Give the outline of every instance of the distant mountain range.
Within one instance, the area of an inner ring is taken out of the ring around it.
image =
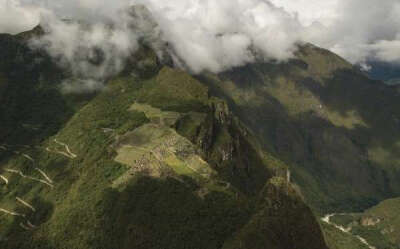
[[[370,71],[368,71],[368,74],[371,78],[384,81],[386,84],[391,85],[395,85],[400,84],[400,65],[398,64],[380,62],[372,61],[368,62],[368,63],[371,67]]]

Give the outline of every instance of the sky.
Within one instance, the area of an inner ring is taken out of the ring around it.
[[[122,68],[126,55],[138,48],[137,41],[144,36],[152,36],[153,40],[168,42],[173,50],[174,56],[181,65],[194,73],[205,71],[218,72],[253,61],[257,58],[268,60],[285,61],[293,56],[299,44],[309,42],[337,53],[352,63],[362,65],[366,70],[370,60],[400,64],[400,1],[396,0],[115,0],[111,1],[89,0],[0,0],[0,33],[17,33],[31,28],[40,23],[47,28],[49,34],[40,40],[32,42],[34,46],[46,48],[51,55],[60,59],[63,65],[71,67],[74,73],[92,79],[100,78],[118,72]],[[76,24],[61,22],[63,18],[81,20],[92,24],[93,28],[83,29]],[[145,5],[147,11],[140,10],[134,18],[126,11],[130,5]],[[102,60],[99,66],[85,62],[86,58],[93,58]],[[108,28],[111,22],[114,28],[112,32]],[[88,51],[84,55],[76,51]],[[102,51],[101,56],[95,51]],[[90,71],[90,75],[83,75]]]

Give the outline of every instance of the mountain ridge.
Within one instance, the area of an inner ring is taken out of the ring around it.
[[[280,185],[291,186],[284,178],[271,176],[287,171],[285,165],[261,149],[256,139],[244,128],[222,100],[209,96],[207,87],[183,71],[161,65],[152,51],[144,47],[137,56],[138,63],[110,80],[104,90],[95,94],[60,94],[59,86],[66,74],[48,67],[54,62],[44,54],[44,59],[37,64],[31,63],[30,50],[12,37],[6,37],[9,46],[15,46],[15,52],[0,55],[5,63],[0,68],[8,80],[4,87],[1,116],[1,137],[5,150],[1,150],[1,174],[8,182],[3,182],[1,193],[3,211],[0,222],[5,228],[1,233],[2,248],[223,248],[237,248],[236,244],[223,244],[231,237],[246,241],[248,236],[238,237],[233,234],[247,223],[258,209],[272,210],[271,203],[289,203],[262,218],[268,220],[279,215],[293,227],[284,228],[285,239],[274,239],[264,235],[258,247],[269,244],[277,248],[326,248],[322,233],[313,214],[299,198],[295,191],[285,192]],[[302,239],[304,235],[295,226],[308,226],[314,231],[307,241]],[[273,191],[261,195],[269,202],[255,204],[264,185]],[[266,223],[267,231],[278,231],[280,223]],[[289,211],[290,201],[302,208]],[[300,213],[307,218],[301,223],[296,219]],[[29,98],[19,94],[21,89],[30,94]],[[146,61],[146,67],[138,67],[140,60]],[[31,65],[42,69],[28,70]],[[10,213],[23,214],[13,217]],[[6,68],[14,68],[15,74]],[[22,205],[17,198],[28,205]],[[255,248],[250,243],[247,248]]]
[[[326,224],[319,224],[318,217],[330,212],[362,211],[385,199],[399,195],[396,140],[400,135],[398,124],[399,112],[395,109],[398,93],[378,82],[368,79],[366,75],[335,54],[308,44],[301,46],[295,58],[285,63],[257,62],[216,74],[210,73],[192,75],[159,59],[150,46],[143,45],[127,62],[125,70],[107,80],[106,88],[96,93],[62,94],[59,88],[64,79],[76,80],[43,51],[34,51],[25,43],[31,38],[42,33],[38,27],[33,31],[14,36],[0,35],[0,55],[0,137],[6,149],[0,150],[0,174],[8,180],[3,182],[1,196],[5,210],[29,214],[24,218],[3,213],[0,222],[6,229],[0,233],[4,248],[266,248],[328,248],[355,248],[354,239],[346,237],[344,245],[335,240],[345,236]],[[39,211],[33,213],[28,206],[15,201],[17,197]]]

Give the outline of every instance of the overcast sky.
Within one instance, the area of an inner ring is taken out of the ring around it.
[[[99,24],[96,32],[84,35],[87,44],[100,45],[106,50],[121,45],[121,50],[109,55],[122,56],[128,50],[136,49],[135,39],[140,35],[125,34],[132,31],[127,28],[126,16],[119,11],[133,4],[143,4],[149,9],[159,26],[160,39],[167,41],[175,48],[176,53],[193,72],[207,70],[217,72],[255,60],[254,55],[248,51],[250,46],[266,59],[286,60],[292,56],[299,42],[310,42],[337,53],[353,63],[365,64],[366,60],[378,60],[393,63],[400,63],[400,0],[394,0],[130,0],[115,0],[111,1],[91,0],[59,0],[55,1],[35,0],[0,0],[0,32],[15,33],[28,29],[44,21],[56,35],[47,37],[46,44],[52,44],[53,53],[60,55],[65,52],[60,48],[67,44],[70,53],[83,45],[78,39],[82,34],[71,26],[60,24],[58,18],[76,18],[100,24],[106,22],[117,23],[118,34],[107,34]],[[63,37],[64,30],[69,30],[70,34]],[[109,41],[109,36],[113,36],[113,41]]]

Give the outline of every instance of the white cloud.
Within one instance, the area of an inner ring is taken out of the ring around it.
[[[49,44],[48,51],[66,64],[75,65],[74,69],[78,75],[86,73],[86,77],[99,78],[118,71],[123,64],[124,58],[137,48],[137,38],[145,36],[153,41],[160,39],[169,44],[173,51],[172,58],[179,58],[179,62],[195,72],[206,70],[217,72],[254,61],[255,53],[266,60],[285,60],[291,57],[296,49],[296,44],[300,42],[310,42],[338,53],[353,63],[365,64],[369,59],[390,62],[400,62],[399,48],[400,36],[400,2],[396,0],[262,0],[121,0],[108,1],[88,0],[62,0],[56,1],[30,0],[0,0],[0,32],[18,32],[24,27],[28,29],[35,25],[40,18],[52,31],[42,42]],[[134,22],[120,9],[126,9],[133,4],[143,4],[149,9],[159,27],[155,26],[154,22],[148,20],[149,14],[136,16]],[[93,25],[92,29],[84,31],[75,25],[63,23],[55,18],[48,18],[47,10],[53,17],[83,20]],[[104,64],[94,66],[84,60],[76,64],[76,60],[83,56],[89,57],[96,56],[96,49],[104,50]],[[115,28],[114,32],[106,29],[111,22]],[[77,55],[77,51],[87,51],[82,54]]]
[[[353,63],[364,63],[369,59],[374,59],[388,62],[400,60],[400,55],[395,45],[400,39],[400,2],[397,0],[330,0],[323,1],[305,0],[271,0],[279,6],[283,7],[293,14],[298,12],[298,16],[305,28],[302,39],[331,50],[341,55]]]
[[[286,11],[292,15],[296,15],[304,26],[308,26],[313,24],[314,22],[318,22],[325,25],[329,25],[339,16],[336,10],[339,4],[339,0],[271,0],[271,2],[277,6],[284,8]]]
[[[267,59],[285,60],[293,56],[295,49],[294,44],[299,41],[300,35],[296,30],[300,28],[298,20],[290,15],[282,9],[276,7],[267,1],[253,0],[221,0],[217,1],[211,0],[180,0],[170,1],[148,0],[138,0],[133,2],[147,5],[161,27],[163,39],[171,44],[178,55],[192,71],[197,72],[207,70],[216,72],[232,67],[241,65],[254,60],[254,56],[249,49],[256,50]]]
[[[40,21],[39,15],[40,9],[36,7],[32,6],[25,6],[27,5],[22,6],[18,0],[0,0],[0,33],[10,33],[15,34],[32,28]]]
[[[389,41],[383,40],[379,41],[373,44],[369,47],[373,54],[373,57],[377,59],[382,61],[400,64],[400,39],[398,40]]]

